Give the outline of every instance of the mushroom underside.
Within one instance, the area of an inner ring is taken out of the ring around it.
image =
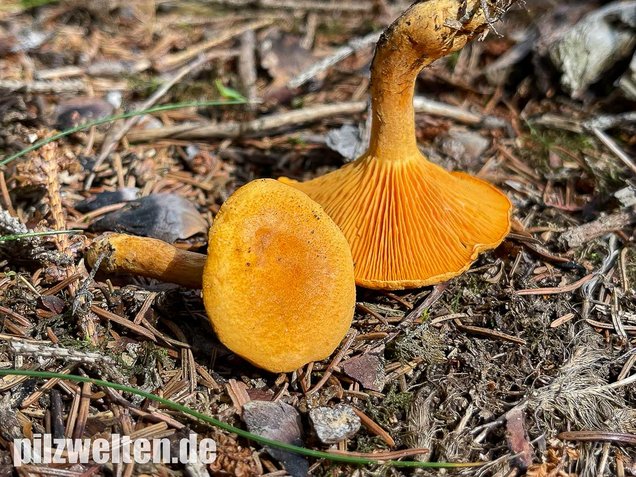
[[[396,160],[377,158],[367,155],[333,172],[306,182],[298,182],[285,178],[280,179],[304,192],[321,205],[342,230],[350,245],[355,264],[356,284],[370,288],[398,289],[430,285],[444,281],[465,271],[481,251],[496,247],[506,236],[510,227],[511,203],[505,195],[489,183],[460,172],[449,173],[420,155]]]

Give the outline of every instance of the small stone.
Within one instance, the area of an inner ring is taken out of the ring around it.
[[[350,124],[346,124],[339,128],[330,130],[326,135],[325,140],[326,145],[331,149],[341,154],[346,159],[351,162],[362,154],[367,145],[363,138],[363,131],[358,127]]]
[[[129,202],[136,199],[140,189],[133,187],[127,187],[129,188],[124,188],[114,191],[106,191],[99,193],[95,196],[81,201],[75,204],[75,209],[83,213],[87,213],[98,209],[107,206],[123,202]]]
[[[243,407],[243,419],[249,431],[260,436],[298,446],[303,446],[302,435],[302,427],[298,411],[290,405],[281,401],[258,401],[254,400],[246,403]],[[266,450],[273,457],[282,463],[289,474],[294,477],[306,476],[308,472],[308,463],[306,459],[299,455],[280,449],[267,446]]]
[[[552,62],[562,73],[561,84],[574,98],[581,97],[590,85],[604,79],[604,74],[627,57],[632,54],[636,41],[634,30],[636,26],[636,8],[634,2],[613,2],[600,8],[594,9],[552,42],[548,48],[549,57]]]
[[[113,108],[118,109],[121,107],[122,103],[122,92],[118,90],[113,90],[106,93],[105,99]]]
[[[333,444],[354,436],[359,429],[361,425],[360,419],[350,406],[343,404],[339,404],[334,407],[318,407],[311,410],[309,415],[317,435],[320,440],[326,444]]]
[[[490,140],[471,130],[464,128],[450,128],[446,136],[441,139],[441,149],[447,155],[461,161],[467,165],[473,164],[476,160],[480,158],[490,145]]]
[[[59,103],[55,111],[55,116],[54,123],[57,128],[62,130],[77,126],[95,120],[104,118],[113,113],[114,108],[110,103],[102,99],[94,97],[75,97]]]
[[[636,206],[636,187],[632,186],[628,186],[621,189],[614,193],[614,195],[621,203],[622,207],[632,207]]]
[[[171,243],[179,239],[186,239],[198,234],[207,234],[208,224],[195,207],[192,202],[176,194],[166,193],[157,193],[136,200],[130,201],[122,209],[109,213],[90,225],[89,230],[95,232],[114,231],[155,238]]]
[[[359,382],[364,388],[375,391],[381,392],[385,383],[385,374],[382,361],[379,356],[372,354],[364,354],[350,359],[341,364],[341,368],[345,374]]]

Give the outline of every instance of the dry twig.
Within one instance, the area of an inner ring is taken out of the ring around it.
[[[219,124],[184,124],[140,131],[132,131],[126,135],[127,139],[132,142],[143,142],[154,141],[167,138],[182,139],[200,139],[223,138],[254,137],[262,136],[284,128],[295,128],[302,125],[335,116],[358,114],[365,112],[367,108],[367,101],[357,101],[313,106],[298,110],[273,114],[242,123],[229,121]],[[415,97],[414,104],[416,112],[449,118],[467,124],[476,125],[484,123],[503,125],[499,119],[474,113],[458,107],[421,97]]]

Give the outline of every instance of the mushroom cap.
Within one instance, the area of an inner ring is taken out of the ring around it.
[[[505,195],[489,183],[460,172],[448,172],[416,153],[405,158],[396,159],[376,158],[367,154],[337,170],[307,182],[298,182],[285,178],[280,180],[297,188],[319,203],[329,215],[340,227],[350,244],[355,264],[356,284],[367,288],[390,290],[420,287],[445,281],[464,272],[482,251],[493,248],[501,243],[510,230],[512,205]]]
[[[234,352],[258,367],[274,372],[286,372],[295,370],[309,362],[326,358],[334,351],[350,327],[355,308],[355,290],[353,262],[348,243],[341,231],[317,203],[298,190],[271,179],[254,180],[235,191],[219,211],[209,232],[209,250],[203,277],[203,299],[208,316],[221,342]]]

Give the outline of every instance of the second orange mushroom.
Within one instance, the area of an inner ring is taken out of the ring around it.
[[[488,27],[488,22],[478,0],[431,0],[414,4],[384,32],[378,43],[371,69],[372,126],[369,148],[360,158],[327,175],[303,183],[284,178],[279,179],[303,191],[322,206],[343,231],[352,249],[357,284],[368,288],[381,289],[400,289],[426,286],[450,279],[466,270],[481,251],[496,247],[509,232],[512,206],[508,198],[491,184],[461,172],[448,172],[427,160],[420,152],[416,143],[413,101],[414,84],[420,70],[438,58],[459,50],[468,42]]]

